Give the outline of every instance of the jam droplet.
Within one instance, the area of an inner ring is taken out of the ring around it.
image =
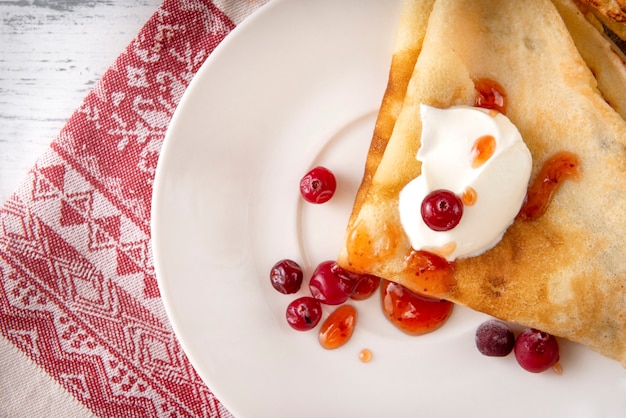
[[[484,78],[480,78],[473,81],[477,92],[477,95],[475,99],[475,106],[483,108],[496,110],[504,114],[506,113],[507,101],[505,90],[501,85],[492,79]]]
[[[384,314],[393,324],[401,330],[411,335],[419,335],[433,331],[440,327],[447,320],[451,313],[454,305],[450,302],[442,300],[428,298],[412,292],[401,285],[394,282],[383,280],[381,291],[381,300]]]
[[[415,286],[414,289],[424,294],[432,295],[438,297],[445,297],[455,285],[454,262],[448,262],[443,258],[427,251],[411,249],[405,257],[406,269],[414,274],[413,282]]]
[[[526,201],[522,207],[518,216],[521,220],[531,221],[536,220],[544,214],[558,189],[564,180],[578,180],[580,176],[578,159],[576,155],[570,152],[563,151],[557,153],[545,162],[540,171],[533,181],[528,189]]]
[[[464,191],[461,196],[462,203],[466,206],[472,206],[476,203],[477,199],[477,194],[476,190],[471,187],[468,186]]]
[[[371,350],[370,350],[366,348],[360,351],[359,356],[360,361],[364,363],[367,363],[371,361],[373,356]]]
[[[357,320],[357,310],[351,305],[342,305],[332,312],[322,325],[319,334],[319,341],[322,346],[327,349],[335,349],[345,344],[352,336]]]
[[[488,159],[492,157],[495,151],[496,146],[496,142],[495,138],[491,135],[485,135],[478,138],[474,143],[470,152],[471,167],[475,169],[483,165]]]

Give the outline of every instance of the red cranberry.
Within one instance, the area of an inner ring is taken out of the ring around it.
[[[308,296],[306,296],[294,300],[287,306],[286,313],[286,317],[287,321],[292,328],[299,331],[309,330],[315,327],[320,321],[322,314],[322,310],[320,302],[318,300]]]
[[[334,174],[326,168],[321,166],[317,166],[307,173],[300,181],[300,190],[301,194],[305,200],[311,203],[319,204],[324,203],[331,199],[335,192],[336,188],[336,180]]]
[[[492,319],[484,322],[478,326],[475,336],[475,342],[478,349],[482,354],[488,356],[503,357],[508,355],[513,349],[515,342],[515,336],[508,326],[503,321]]]
[[[324,261],[317,266],[309,282],[309,288],[313,297],[326,304],[333,305],[337,305],[345,302],[354,288],[352,284],[346,282],[344,278],[334,272],[333,268],[337,269],[335,261]]]
[[[355,273],[344,269],[335,263],[331,267],[331,272],[341,278],[341,286],[346,294],[348,294],[351,299],[356,300],[363,300],[369,298],[375,291],[379,287],[381,278],[373,275]]]
[[[285,259],[276,263],[272,268],[270,272],[270,280],[273,287],[282,294],[291,294],[297,292],[301,286],[303,278],[303,271],[299,264],[291,260]]]
[[[550,334],[531,328],[523,331],[518,335],[514,348],[514,352],[516,359],[522,368],[533,373],[540,373],[554,366],[559,361],[559,347],[556,338]]]
[[[457,226],[461,219],[463,212],[463,204],[460,198],[450,191],[440,189],[432,192],[423,200],[421,208],[421,214],[424,221],[428,227],[435,231],[447,231],[452,229]]]

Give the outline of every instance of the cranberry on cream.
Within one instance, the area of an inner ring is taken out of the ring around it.
[[[414,249],[433,252],[450,261],[460,258],[479,255],[497,244],[518,213],[525,199],[532,166],[532,157],[517,128],[505,115],[496,111],[476,107],[462,106],[440,109],[421,104],[422,133],[421,146],[415,158],[422,163],[421,174],[406,185],[399,195],[399,212],[402,225]],[[453,228],[446,230],[435,230],[426,223],[422,215],[422,205],[426,197],[439,190],[453,192],[463,202],[462,215]]]

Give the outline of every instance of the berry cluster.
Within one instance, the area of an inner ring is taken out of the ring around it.
[[[476,331],[475,342],[479,351],[486,356],[505,357],[513,351],[517,361],[521,367],[530,372],[539,373],[554,367],[559,363],[559,348],[557,339],[553,335],[531,328],[525,329],[516,338],[511,329],[503,321],[493,319],[481,323]]]
[[[369,298],[382,283],[379,277],[354,273],[341,268],[336,262],[329,260],[318,264],[308,281],[309,296],[301,296],[288,303],[285,316],[288,324],[295,330],[304,331],[314,329],[321,320],[323,315],[322,305],[340,305],[326,318],[319,331],[319,340],[322,346],[329,349],[338,348],[350,339],[356,323],[357,313],[353,306],[345,303],[349,300],[363,300]],[[483,355],[495,357],[505,357],[513,351],[516,359],[522,368],[533,373],[539,373],[553,367],[558,370],[559,350],[557,339],[550,334],[531,328],[523,330],[517,337],[504,321],[493,319],[481,324],[476,330],[475,343],[478,349]],[[459,222],[463,212],[463,204],[459,198],[447,190],[436,190],[426,197],[422,205],[422,217],[431,229],[443,231],[454,228]],[[307,202],[319,204],[329,201],[334,195],[336,188],[336,179],[332,172],[324,167],[318,166],[309,171],[300,181],[300,193]],[[304,275],[302,267],[294,260],[284,259],[277,262],[270,270],[270,282],[277,291],[283,294],[293,294],[299,292],[302,286]],[[446,318],[450,311],[443,305],[444,313],[438,313]],[[402,304],[407,305],[406,299],[401,299]],[[427,301],[430,305],[435,301]]]
[[[353,306],[344,303],[349,300],[363,300],[369,298],[379,286],[381,280],[376,276],[356,274],[345,270],[338,266],[335,261],[322,261],[314,271],[308,281],[308,285],[310,296],[301,296],[290,302],[286,310],[286,320],[293,329],[300,331],[310,330],[317,326],[323,315],[322,305],[342,305],[329,315],[322,325],[319,334],[319,340],[323,347],[330,349],[344,345],[351,336],[356,322],[357,314]],[[307,202],[319,204],[329,201],[334,195],[336,188],[336,180],[334,174],[325,167],[318,166],[309,171],[300,181],[300,193]],[[295,294],[301,289],[304,276],[303,270],[297,262],[286,258],[277,262],[270,270],[270,280],[273,287],[279,292],[285,294]]]

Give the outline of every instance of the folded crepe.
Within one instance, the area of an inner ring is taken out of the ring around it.
[[[624,86],[626,86],[626,57],[621,49],[607,35],[603,26],[594,25],[594,16],[582,5],[571,0],[553,0],[571,36],[574,43],[585,62],[596,78],[599,89],[605,99],[622,117],[626,119],[626,94],[624,94]],[[626,32],[626,10],[624,14],[625,20],[617,27],[623,27]],[[621,41],[621,45],[626,46],[626,42]]]
[[[609,29],[618,37],[623,40],[626,40],[626,0],[577,0],[580,6],[584,6],[588,10],[599,20],[604,27]]]
[[[494,0],[405,1],[386,91],[367,159],[364,177],[352,211],[338,263],[349,270],[377,275],[423,294],[446,299],[502,319],[548,332],[587,346],[626,365],[626,121],[607,103],[590,68],[584,61],[555,5],[549,0],[508,1]],[[532,181],[546,160],[563,150],[575,154],[579,161],[580,179],[562,183],[544,214],[533,222],[516,219],[496,246],[481,255],[455,260],[453,277],[425,277],[411,258],[411,246],[399,220],[398,196],[403,187],[420,174],[421,163],[416,159],[421,132],[420,104],[444,108],[456,105],[474,105],[476,94],[474,80],[484,78],[495,80],[503,87],[507,96],[507,116],[518,128],[533,157]],[[430,10],[428,20],[409,13]],[[598,49],[593,59],[604,59],[607,49]],[[626,85],[612,86],[619,94],[626,95]],[[414,29],[414,38],[405,34]]]

